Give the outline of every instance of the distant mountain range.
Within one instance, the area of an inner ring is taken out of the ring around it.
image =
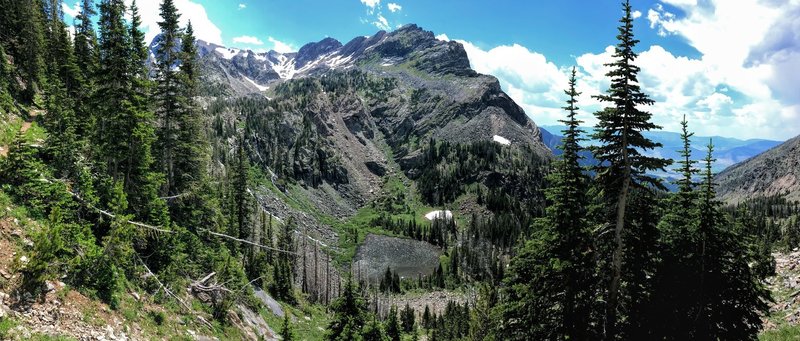
[[[745,140],[716,136],[694,136],[690,139],[692,146],[692,159],[700,161],[705,158],[708,142],[713,140],[714,148],[714,157],[717,159],[713,167],[713,172],[720,172],[731,166],[749,159],[781,144],[782,141],[759,139],[751,139]],[[679,151],[683,148],[680,133],[661,131],[645,132],[646,137],[663,146],[646,154],[676,160],[680,157]],[[560,134],[564,127],[553,125],[541,126],[543,141],[557,155],[561,153],[556,147],[560,144],[561,138]],[[667,174],[656,174],[665,177],[673,177],[677,175],[669,168]],[[587,153],[585,162],[589,164],[593,163],[594,159]],[[592,145],[595,141],[587,140],[584,145]]]

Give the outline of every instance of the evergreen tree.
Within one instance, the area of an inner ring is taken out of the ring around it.
[[[331,304],[331,309],[334,314],[329,324],[324,339],[334,341],[357,340],[360,336],[365,325],[367,311],[367,307],[351,277],[348,277],[347,281],[341,295]]]
[[[633,20],[630,3],[626,0],[623,4],[624,14],[620,22],[614,56],[615,61],[606,65],[612,69],[606,75],[611,78],[611,85],[605,94],[595,98],[611,105],[595,114],[598,120],[593,138],[601,144],[591,149],[598,162],[595,170],[604,208],[603,222],[614,229],[614,239],[611,250],[610,278],[606,279],[607,290],[606,295],[605,337],[609,340],[618,339],[619,326],[620,290],[624,283],[639,293],[647,284],[627,281],[624,277],[636,282],[650,266],[650,257],[643,258],[646,264],[636,264],[641,260],[638,255],[626,254],[626,240],[628,236],[637,237],[639,231],[629,229],[651,229],[647,226],[633,226],[633,218],[628,214],[632,199],[639,197],[646,200],[651,187],[663,188],[659,181],[645,172],[662,169],[669,164],[668,160],[643,155],[640,151],[656,148],[660,145],[643,136],[643,132],[660,128],[651,122],[651,114],[638,108],[655,103],[641,90],[637,76],[640,69],[634,63],[637,55],[633,50],[638,42],[633,36]],[[655,245],[634,245],[647,249]],[[629,243],[641,243],[645,240],[631,241]],[[652,231],[643,231],[645,235],[650,235]],[[636,259],[624,260],[632,255]],[[626,269],[623,275],[623,263]]]
[[[78,66],[84,75],[94,75],[98,68],[98,54],[97,37],[94,28],[94,24],[93,17],[97,14],[92,0],[82,0],[80,12],[76,17],[74,42],[76,59],[77,59]]]
[[[96,80],[99,67],[99,49],[97,37],[94,27],[94,17],[97,13],[92,0],[82,0],[80,13],[76,16],[74,44],[74,52],[77,65],[84,78],[82,90],[76,97],[76,115],[77,121],[76,134],[83,140],[88,138],[94,127],[94,117],[91,115],[93,110],[91,100],[93,93],[96,89]]]
[[[274,280],[272,288],[272,292],[275,297],[290,303],[294,302],[294,298],[292,286],[294,275],[293,267],[295,260],[294,253],[287,253],[295,251],[293,236],[295,225],[294,220],[290,217],[283,226],[281,233],[278,238],[278,248],[287,252],[278,252],[273,270],[274,272]]]
[[[47,139],[47,147],[53,158],[53,165],[59,177],[72,180],[76,180],[79,171],[78,156],[81,149],[77,132],[77,121],[75,113],[75,99],[81,92],[83,79],[77,66],[67,30],[62,20],[60,1],[49,0],[45,3],[46,17],[46,43],[47,53],[44,59],[46,68],[46,75],[49,80],[44,93],[45,107],[47,114],[44,118],[44,124],[49,132]]]
[[[242,239],[247,239],[250,237],[252,228],[252,213],[254,204],[252,195],[248,187],[251,183],[250,174],[250,162],[246,150],[244,137],[240,137],[238,141],[231,177],[231,198],[233,202],[233,225],[231,230],[232,234],[237,236]]]
[[[158,191],[163,179],[162,175],[152,170],[155,160],[152,154],[152,147],[155,142],[155,117],[149,106],[149,98],[151,86],[146,65],[149,51],[144,40],[144,33],[140,30],[141,20],[135,0],[130,4],[131,22],[129,29],[130,45],[129,72],[132,76],[130,101],[133,112],[133,128],[130,132],[129,147],[135,161],[130,163],[126,183],[126,192],[131,193],[131,203],[137,217],[160,225],[165,225],[169,219],[165,201],[159,198]]]
[[[12,89],[10,85],[12,72],[11,71],[11,66],[8,62],[8,58],[2,45],[0,42],[0,114],[3,114],[11,112],[15,110],[14,105],[14,100],[12,96]]]
[[[3,10],[0,26],[1,32],[7,33],[14,32],[10,35],[3,34],[4,46],[8,54],[14,57],[15,68],[22,82],[22,87],[20,93],[20,100],[25,103],[32,103],[43,89],[46,82],[45,65],[44,57],[47,55],[45,41],[45,16],[44,0],[19,1],[5,0],[0,6]]]
[[[385,341],[388,339],[384,332],[382,327],[378,320],[373,316],[369,323],[365,326],[360,338],[355,338],[365,341]]]
[[[581,140],[576,101],[579,94],[576,90],[576,72],[573,68],[566,94],[569,98],[564,109],[568,112],[567,119],[560,121],[565,124],[562,159],[556,162],[548,178],[551,186],[545,191],[550,204],[547,208],[545,218],[538,222],[539,231],[522,249],[512,261],[506,274],[504,302],[499,308],[504,322],[500,330],[504,339],[590,339],[595,282],[591,235],[587,228],[586,213],[586,178],[580,165]]]
[[[405,308],[401,312],[401,320],[402,330],[407,333],[410,333],[414,331],[415,323],[415,313],[414,311],[407,302]]]
[[[289,314],[288,312],[284,312],[284,319],[282,327],[280,334],[282,338],[283,341],[293,341],[294,337],[291,325],[290,324],[289,318]]]
[[[762,324],[761,317],[768,312],[771,298],[769,290],[765,286],[765,279],[771,273],[760,273],[750,265],[759,263],[758,256],[751,252],[742,252],[749,249],[746,239],[729,226],[729,221],[720,209],[720,204],[716,200],[716,193],[714,188],[712,167],[713,163],[713,145],[709,143],[705,164],[703,188],[700,196],[699,213],[699,237],[698,246],[701,275],[699,279],[700,285],[695,310],[688,312],[695,314],[695,321],[690,330],[691,339],[700,340],[756,340]]]
[[[176,68],[180,62],[180,48],[177,44],[183,33],[179,26],[179,14],[173,0],[163,0],[160,6],[160,15],[162,19],[158,24],[161,30],[161,35],[155,54],[157,73],[156,77],[157,85],[155,96],[158,117],[161,124],[158,134],[157,155],[160,168],[165,176],[165,180],[162,192],[166,195],[175,195],[180,194],[179,188],[174,188],[179,173],[176,167],[180,129],[180,118],[182,106],[186,101],[181,97],[184,93],[181,89],[181,82],[179,72]]]
[[[665,201],[667,205],[665,213],[658,224],[661,259],[654,277],[654,290],[643,324],[648,327],[639,329],[636,337],[675,340],[690,339],[689,327],[694,323],[696,315],[691,313],[699,298],[698,294],[704,284],[697,280],[702,278],[701,255],[696,245],[699,239],[697,224],[699,217],[695,199],[696,195],[693,178],[698,171],[692,166],[697,162],[691,159],[691,150],[690,139],[693,134],[688,131],[688,124],[685,119],[681,122],[683,147],[679,152],[681,157],[677,171],[682,172],[682,178],[677,180],[678,192]]]
[[[386,334],[391,341],[400,341],[401,335],[401,331],[399,322],[398,317],[398,312],[396,306],[392,305],[388,313],[387,318],[385,322],[385,326]]]

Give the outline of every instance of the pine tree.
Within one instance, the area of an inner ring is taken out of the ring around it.
[[[328,326],[325,336],[325,340],[337,341],[354,340],[359,339],[365,324],[367,313],[367,307],[350,275],[341,294],[331,305],[331,309],[334,314]]]
[[[53,165],[59,177],[74,180],[79,172],[78,159],[78,152],[82,150],[77,133],[77,121],[75,113],[75,98],[81,93],[83,78],[77,66],[68,34],[62,19],[60,1],[49,0],[45,3],[46,17],[46,46],[47,52],[44,59],[47,78],[49,79],[44,92],[45,106],[47,114],[44,118],[44,124],[49,132],[47,139],[47,147],[53,158]]]
[[[579,94],[576,90],[576,72],[573,67],[568,88],[565,92],[569,98],[564,109],[568,112],[567,119],[560,121],[565,124],[562,159],[556,162],[548,178],[551,186],[545,191],[550,203],[546,211],[546,217],[538,222],[539,231],[522,249],[512,261],[506,274],[504,302],[499,307],[504,322],[500,330],[504,339],[590,339],[595,282],[591,235],[587,228],[586,213],[586,178],[580,165],[581,140],[576,101]]]
[[[252,195],[248,187],[251,183],[250,174],[250,163],[245,144],[244,137],[239,137],[238,142],[231,177],[231,188],[232,192],[231,197],[233,201],[234,219],[232,229],[233,234],[242,239],[249,239],[252,228],[252,219],[251,217],[254,205]]]
[[[688,131],[688,124],[684,118],[681,123],[683,148],[679,152],[681,156],[680,167],[676,170],[682,173],[682,178],[677,180],[678,192],[665,200],[667,210],[658,223],[661,259],[654,277],[654,291],[642,324],[647,326],[638,330],[638,338],[652,338],[676,340],[690,339],[690,326],[694,323],[696,314],[692,313],[699,298],[698,294],[702,289],[703,283],[697,279],[702,278],[702,255],[697,245],[699,239],[697,224],[699,217],[696,200],[697,194],[693,177],[698,172],[693,165],[697,162],[692,160],[690,139],[693,134]]]
[[[414,331],[415,323],[415,313],[414,311],[407,302],[405,308],[401,312],[401,323],[403,331],[407,333],[410,333]]]
[[[744,237],[731,227],[727,218],[721,210],[714,187],[712,167],[713,163],[713,145],[709,143],[705,162],[704,179],[699,207],[699,247],[701,276],[698,297],[694,311],[695,321],[690,332],[693,339],[700,340],[756,340],[762,324],[760,317],[768,312],[771,299],[770,291],[765,286],[766,277],[771,273],[759,273],[756,266],[750,266],[763,260],[755,253],[745,251],[752,248]]]
[[[2,38],[8,41],[5,45],[8,54],[14,57],[16,68],[23,84],[20,94],[21,101],[27,103],[33,103],[46,83],[45,66],[44,56],[46,56],[45,34],[45,19],[44,0],[33,0],[29,1],[11,1],[1,6],[9,13],[4,13],[2,26],[4,26],[2,32],[16,32],[8,37]]]
[[[396,306],[392,305],[388,313],[387,318],[385,322],[385,326],[386,334],[391,341],[400,341],[401,335],[401,331],[399,322],[398,317],[398,312]]]
[[[356,335],[356,338],[353,340],[374,341],[385,341],[388,339],[384,332],[380,322],[374,317],[365,325],[363,330],[360,335]]]
[[[126,191],[131,194],[131,203],[138,218],[160,225],[166,225],[169,219],[165,201],[159,198],[158,191],[163,179],[161,175],[153,170],[155,160],[152,154],[152,147],[155,142],[155,117],[149,105],[149,98],[151,85],[146,64],[149,52],[144,39],[144,33],[140,30],[141,20],[135,0],[130,7],[131,21],[129,29],[130,45],[129,74],[132,75],[130,100],[133,113],[133,128],[130,132],[129,148],[133,154],[127,173]]]
[[[633,20],[630,3],[626,0],[623,4],[624,15],[620,21],[618,40],[614,55],[615,61],[606,65],[612,69],[606,75],[611,78],[611,86],[604,95],[596,96],[597,99],[611,105],[595,114],[598,120],[593,138],[601,144],[591,149],[599,164],[594,169],[597,175],[597,183],[603,196],[601,199],[606,209],[604,220],[607,225],[614,227],[614,238],[611,259],[611,278],[607,280],[605,330],[605,339],[612,340],[618,337],[619,326],[620,290],[625,276],[631,276],[631,280],[635,280],[650,264],[635,264],[640,259],[632,259],[626,263],[626,236],[636,236],[639,232],[626,230],[633,227],[632,218],[627,213],[632,200],[636,196],[641,196],[644,200],[652,187],[663,188],[657,179],[645,173],[649,170],[661,170],[670,163],[666,160],[644,155],[639,151],[657,148],[658,144],[644,137],[642,132],[660,128],[651,122],[651,114],[638,108],[655,103],[639,87],[637,75],[640,70],[634,63],[637,55],[633,50],[638,42],[633,36]],[[642,283],[634,283],[633,286],[637,292],[646,285]],[[626,273],[623,275],[623,264],[626,264]]]
[[[76,17],[74,44],[76,58],[78,62],[78,66],[84,75],[94,75],[98,68],[98,50],[96,33],[94,29],[94,23],[93,18],[97,13],[94,7],[92,0],[82,0],[80,13]]]
[[[288,312],[284,312],[284,319],[282,327],[280,334],[282,338],[283,341],[293,341],[294,337],[291,325],[290,324],[289,318],[289,314]]]
[[[77,122],[76,133],[83,141],[88,138],[94,127],[94,118],[92,114],[93,109],[90,101],[96,88],[96,79],[99,68],[99,49],[97,35],[94,28],[94,17],[97,13],[94,7],[92,0],[82,0],[81,5],[81,11],[76,17],[74,44],[74,51],[76,62],[81,74],[85,77],[81,93],[77,94],[76,101],[77,102],[76,113]]]
[[[169,196],[180,194],[175,187],[176,179],[179,174],[175,164],[178,152],[178,141],[181,127],[179,123],[182,106],[185,102],[182,96],[180,74],[175,68],[180,61],[180,49],[177,44],[183,33],[179,26],[180,15],[172,0],[163,0],[160,6],[160,15],[162,19],[158,24],[161,30],[161,35],[155,54],[157,73],[156,77],[157,85],[155,96],[158,117],[161,124],[158,134],[158,142],[157,147],[158,163],[165,177],[162,193]]]
[[[197,50],[195,44],[194,32],[190,21],[181,37],[180,66],[178,78],[181,94],[179,100],[183,101],[177,118],[180,129],[177,135],[177,142],[174,168],[179,176],[172,179],[175,192],[183,192],[196,189],[200,183],[205,181],[208,162],[208,156],[206,152],[209,143],[204,138],[202,117],[194,102],[196,91],[197,74],[196,63]]]
[[[294,275],[294,266],[295,259],[294,255],[286,252],[278,252],[275,264],[273,268],[274,274],[274,281],[271,290],[275,297],[290,303],[294,302],[294,296],[292,287]],[[283,228],[278,238],[278,249],[286,251],[293,252],[295,251],[293,236],[295,225],[294,220],[290,217],[283,226]]]

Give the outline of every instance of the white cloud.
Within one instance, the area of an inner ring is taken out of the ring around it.
[[[219,27],[210,20],[204,6],[191,0],[175,0],[174,3],[180,14],[180,23],[183,28],[191,19],[196,38],[215,44],[223,45],[222,32]],[[157,24],[161,19],[159,13],[159,6],[162,0],[137,0],[137,4],[142,20],[142,25],[141,29],[145,32],[145,38],[148,43],[161,31]],[[125,0],[126,5],[130,6],[132,0]]]
[[[373,25],[382,30],[388,31],[392,28],[391,27],[388,22],[387,19],[380,14],[377,15],[377,20],[373,22]]]
[[[256,37],[250,36],[245,36],[247,35],[244,36],[234,37],[233,40],[234,43],[248,44],[251,45],[262,45],[265,43]]]
[[[361,2],[362,3],[368,7],[374,9],[380,2],[380,0],[360,0]]]
[[[268,36],[268,40],[272,45],[272,49],[276,51],[276,52],[283,53],[293,52],[297,51],[297,48],[292,45],[291,44],[280,41],[270,36],[269,38]]]
[[[439,40],[446,41],[450,41],[449,37],[446,34],[442,33],[443,34],[436,35],[435,38]]]
[[[392,12],[396,12],[402,10],[402,6],[396,3],[388,3],[388,5],[387,6],[391,13]]]
[[[80,3],[76,1],[73,7],[69,7],[66,3],[62,3],[62,10],[64,14],[70,17],[74,18],[81,12]]]
[[[642,16],[642,12],[637,10],[636,10],[632,12],[632,18],[635,19],[636,19]]]
[[[761,137],[788,138],[800,133],[800,92],[796,91],[796,85],[800,83],[800,24],[800,0],[742,0],[738,1],[712,0],[701,2],[694,0],[662,0],[662,3],[672,6],[684,13],[680,15],[668,11],[661,4],[657,4],[647,12],[650,26],[663,36],[674,35],[682,37],[702,55],[696,61],[702,65],[706,81],[713,87],[728,88],[738,93],[727,105],[715,111],[708,100],[697,101],[698,108],[709,110],[710,115],[725,118],[729,129],[739,130],[742,134]],[[710,96],[714,93],[707,91],[698,96]]]
[[[246,4],[242,3],[239,3],[238,5],[238,9],[241,10],[246,8],[247,7]]]
[[[525,109],[526,113],[538,124],[555,123],[564,116],[560,107],[564,105],[563,92],[567,85],[567,79],[566,70],[561,69],[543,55],[528,49],[518,44],[498,46],[488,50],[484,50],[469,42],[461,40],[456,40],[464,46],[473,69],[480,73],[496,76],[507,94],[518,104]],[[586,112],[582,112],[581,118],[591,118]],[[442,40],[449,38],[445,35],[440,35],[436,38]]]

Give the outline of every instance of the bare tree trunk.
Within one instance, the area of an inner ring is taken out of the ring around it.
[[[320,289],[318,271],[318,244],[315,240],[314,247],[314,262],[313,266],[314,272],[314,291],[313,300],[315,303],[318,302],[320,295]]]
[[[606,309],[606,323],[605,328],[607,341],[616,339],[617,329],[617,308],[619,304],[619,289],[621,284],[622,262],[624,243],[622,236],[624,230],[627,199],[629,193],[631,181],[631,167],[629,163],[628,154],[627,136],[623,132],[621,144],[624,170],[622,187],[618,197],[614,240],[616,245],[612,257],[613,276],[609,286],[609,294]],[[625,128],[627,133],[627,124]]]

